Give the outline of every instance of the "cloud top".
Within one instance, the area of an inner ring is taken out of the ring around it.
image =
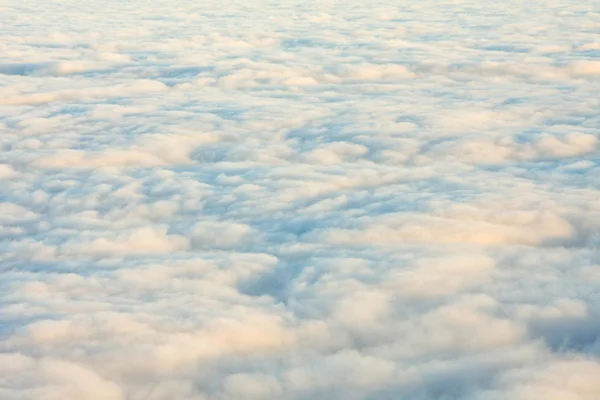
[[[0,399],[65,400],[313,400],[501,400],[597,400],[600,396],[600,261],[597,250],[600,245],[600,43],[597,36],[600,15],[592,2],[547,0],[541,6],[516,0],[467,2],[428,0],[413,2],[256,1],[98,2],[5,0],[0,7],[4,21],[0,31]]]

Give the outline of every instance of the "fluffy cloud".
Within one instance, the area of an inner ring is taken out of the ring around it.
[[[7,1],[0,8],[5,19],[0,40],[0,399],[145,400],[331,399],[484,400],[514,399],[589,400],[600,398],[600,303],[599,299],[600,193],[599,137],[600,47],[595,33],[600,20],[588,2],[548,0],[541,9],[524,2],[476,2],[422,1],[399,5],[387,0],[369,2],[235,1],[225,7],[216,1],[141,2]]]

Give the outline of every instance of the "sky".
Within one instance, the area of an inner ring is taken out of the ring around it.
[[[6,0],[0,4],[0,398],[4,400],[595,400],[600,398],[600,41],[600,6],[593,1],[345,0],[120,1]]]

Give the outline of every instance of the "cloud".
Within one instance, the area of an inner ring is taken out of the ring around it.
[[[339,399],[405,400],[599,399],[600,267],[600,157],[598,95],[600,82],[598,20],[588,3],[566,0],[535,8],[524,2],[409,2],[401,7],[389,1],[360,2],[233,2],[225,7],[214,2],[63,2],[31,1],[5,1],[0,8],[4,21],[0,43],[0,399],[138,400]]]
[[[200,247],[217,248],[222,248],[235,247],[248,242],[249,240],[256,239],[256,234],[250,226],[241,223],[222,221],[203,221],[198,223],[194,226],[191,234],[194,246]]]
[[[150,80],[142,79],[132,83],[123,85],[103,87],[96,87],[68,90],[61,90],[43,93],[17,93],[7,96],[2,100],[0,100],[0,104],[7,105],[33,105],[57,102],[84,100],[91,100],[97,98],[104,98],[128,96],[147,93],[159,92],[167,89],[166,85],[160,82]]]
[[[409,213],[405,214],[387,215],[383,218],[367,219],[357,229],[330,228],[321,233],[324,240],[339,244],[372,245],[390,245],[396,243],[459,243],[485,245],[518,244],[533,245],[564,241],[569,242],[575,235],[575,230],[567,220],[553,214],[523,211],[493,213],[475,208],[459,206],[447,213],[443,212],[437,215]]]
[[[100,235],[94,235],[88,239],[85,233],[82,235],[84,239],[80,242],[76,242],[68,243],[61,248],[61,252],[67,254],[77,254],[104,255],[130,253],[161,252],[170,252],[187,249],[189,245],[188,241],[185,237],[178,235],[168,235],[167,228],[163,227],[144,227],[120,234],[113,238],[105,238]]]
[[[594,398],[600,389],[597,381],[594,377],[600,370],[600,366],[597,362],[578,359],[552,363],[543,369],[528,369],[511,374],[505,377],[503,382],[508,388],[506,392],[498,391],[492,391],[477,398],[493,400],[505,395],[500,393],[505,393],[516,399],[527,399],[541,397],[547,398],[552,400],[570,397],[585,400]]]

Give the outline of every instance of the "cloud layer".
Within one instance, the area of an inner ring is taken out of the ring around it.
[[[0,120],[0,393],[1,399],[140,400],[336,399],[407,400],[600,399],[600,124],[600,12],[593,2],[555,0],[534,4],[514,0],[473,2],[430,0],[397,4],[391,1],[257,1],[97,2],[9,0],[0,6]]]

